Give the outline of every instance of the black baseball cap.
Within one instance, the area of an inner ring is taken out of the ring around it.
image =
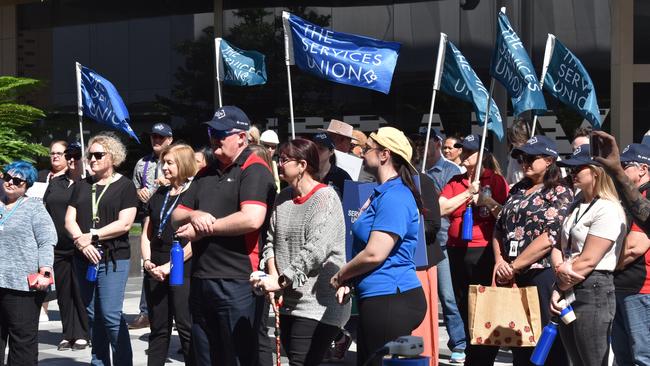
[[[435,139],[439,141],[443,141],[445,139],[445,135],[441,133],[438,129],[434,128],[431,129],[430,137]],[[427,127],[423,126],[419,128],[418,134],[422,137],[426,138],[427,132]]]
[[[634,143],[626,146],[622,151],[620,157],[620,162],[636,162],[650,165],[650,146],[643,144]]]
[[[216,130],[223,131],[229,131],[234,129],[248,131],[250,127],[250,121],[246,114],[239,108],[235,106],[224,106],[218,109],[217,109],[212,119],[212,120],[203,123]]]
[[[480,150],[481,139],[481,135],[477,134],[470,134],[472,135],[465,136],[461,141],[454,144],[455,149],[456,148],[462,148],[465,150],[472,151],[476,151]]]
[[[568,158],[560,161],[557,161],[557,165],[561,167],[566,167],[571,168],[580,166],[589,165],[600,166],[601,164],[591,158],[590,149],[590,144],[584,144],[579,146],[574,150],[572,155]]]
[[[542,135],[535,135],[527,141],[523,146],[517,147],[512,150],[511,155],[514,158],[516,158],[523,154],[534,156],[539,155],[554,157],[558,158],[557,146],[554,140]]]
[[[154,134],[159,135],[165,137],[169,137],[173,136],[173,133],[171,128],[168,124],[164,123],[155,123],[152,127],[150,134]]]
[[[336,147],[332,141],[326,133],[318,133],[313,136],[312,140],[313,142],[321,145],[326,147],[331,150],[332,150]]]

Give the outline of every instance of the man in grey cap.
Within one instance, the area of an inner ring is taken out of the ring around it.
[[[137,191],[137,196],[141,203],[137,210],[141,213],[144,206],[164,179],[159,162],[160,154],[164,148],[173,142],[173,133],[171,128],[168,124],[162,123],[155,123],[150,132],[150,141],[153,149],[152,153],[145,156],[138,161],[135,166],[132,179]],[[149,326],[148,313],[143,291],[142,291],[140,303],[140,313],[129,325],[129,329],[141,329]]]

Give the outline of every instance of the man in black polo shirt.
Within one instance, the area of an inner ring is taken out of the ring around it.
[[[257,363],[257,330],[262,313],[263,298],[255,296],[248,281],[251,272],[258,270],[261,233],[265,230],[274,200],[276,190],[271,172],[267,164],[247,147],[246,131],[249,127],[249,120],[244,112],[234,106],[226,106],[217,110],[212,120],[207,123],[211,146],[218,163],[194,181],[181,199],[181,203],[174,213],[173,219],[180,226],[177,235],[192,240],[193,258],[190,297],[190,306],[193,318],[192,339],[198,365],[253,365]]]

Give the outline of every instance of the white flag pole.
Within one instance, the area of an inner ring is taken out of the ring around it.
[[[221,82],[223,78],[223,62],[221,52],[221,44],[222,38],[218,37],[215,40],[216,67],[217,88],[219,108],[223,107],[222,98],[222,93]]]
[[[285,52],[285,61],[287,73],[288,88],[290,113],[291,131],[292,139],[295,139],[295,132],[294,111],[293,104],[292,87],[290,69],[290,65],[294,63],[293,52],[293,44],[290,25],[289,24],[289,20],[290,12],[283,11],[282,15],[283,19],[284,40]]]
[[[539,82],[540,82],[540,88],[543,89],[545,76],[547,73],[551,58],[554,50],[555,42],[555,36],[551,34],[548,34],[545,51],[542,70]],[[538,116],[534,114],[531,133],[531,137],[535,135],[537,120]]]
[[[83,129],[83,105],[81,87],[81,64],[78,62],[76,62],[76,69],[77,91],[78,116],[80,139],[81,147],[82,173],[81,175],[85,180],[86,176],[86,162],[85,147]]]
[[[487,100],[487,106],[486,111],[480,148],[479,152],[479,156],[477,164],[477,168],[475,174],[475,181],[479,181],[480,176],[481,172],[482,164],[484,150],[487,133],[487,128],[490,114],[491,104],[494,86],[495,81],[494,78],[491,78],[489,93]]]
[[[441,32],[438,53],[437,58],[436,69],[434,79],[432,96],[429,113],[428,124],[423,158],[422,159],[422,168],[421,172],[425,174],[426,168],[426,161],[428,153],[429,144],[435,101],[437,92],[440,87],[442,72],[443,72],[445,55],[447,39],[447,35]]]

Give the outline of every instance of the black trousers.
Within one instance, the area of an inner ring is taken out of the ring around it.
[[[281,315],[280,318],[281,339],[282,345],[290,362],[290,366],[312,366],[319,365],[335,337],[340,331],[339,327],[321,323],[316,320],[286,315]]]
[[[190,309],[192,317],[192,346],[195,353],[195,360],[198,365],[251,366],[257,365],[258,359],[258,343],[259,329],[264,299],[260,296],[255,296],[248,280],[232,279],[206,279],[192,278],[190,284]]]
[[[144,291],[148,309],[150,328],[148,355],[148,366],[161,366],[165,364],[171,338],[173,319],[175,319],[181,345],[184,355],[186,365],[195,365],[191,348],[191,330],[192,326],[189,305],[190,279],[185,277],[183,286],[169,286],[169,281],[160,282],[145,273],[144,280]]]
[[[46,293],[41,291],[35,292],[26,292],[0,288],[0,366],[4,366],[5,348],[8,340],[9,346],[8,365],[15,366],[30,366],[38,364],[38,328],[40,309]]]
[[[271,308],[270,304],[265,295],[261,313],[260,324],[258,330],[258,366],[268,366],[273,364],[273,355],[276,353],[275,340],[269,337],[269,332],[270,328],[268,324],[269,319],[268,318],[269,312]],[[273,328],[274,330],[274,323]]]
[[[422,287],[390,295],[371,297],[359,300],[359,320],[357,342],[358,350],[357,365],[363,365],[371,357],[373,353],[382,347],[388,342],[402,336],[410,335],[413,330],[418,327],[424,318],[427,308],[426,300]],[[381,357],[376,357],[369,365],[378,366],[382,364]]]
[[[84,303],[80,293],[79,285],[74,266],[74,253],[69,255],[61,255],[55,254],[54,263],[54,276],[56,289],[57,301],[60,312],[63,330],[63,340],[74,341],[80,339],[85,340],[89,340],[89,326],[88,319]]]

